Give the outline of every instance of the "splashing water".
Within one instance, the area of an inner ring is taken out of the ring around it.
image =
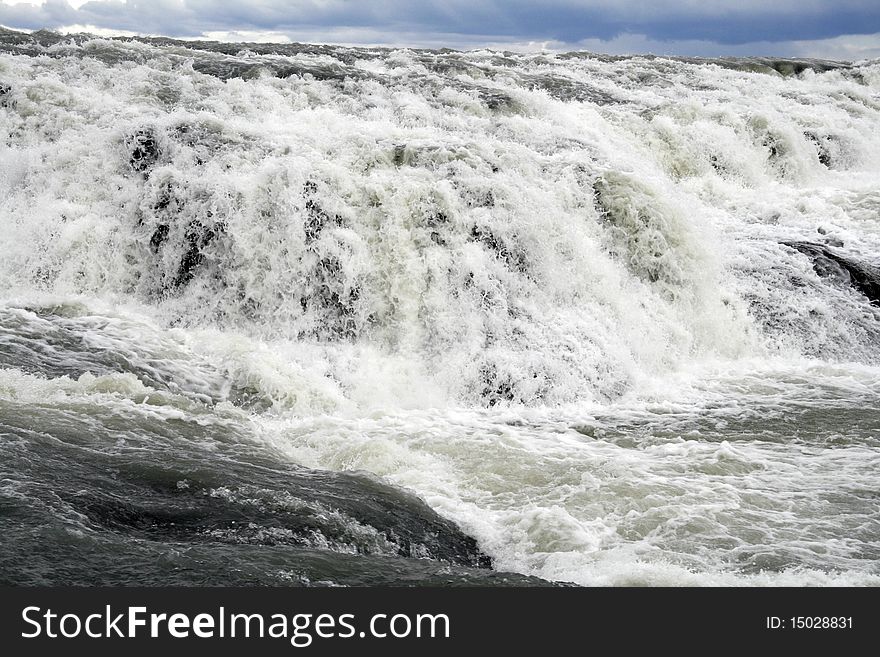
[[[0,297],[0,512],[6,520],[0,559],[7,582],[305,583],[535,583],[528,576],[584,584],[741,585],[880,584],[880,268],[880,64],[748,59],[702,60],[408,50],[107,39],[0,32]],[[122,554],[111,571],[97,565]]]

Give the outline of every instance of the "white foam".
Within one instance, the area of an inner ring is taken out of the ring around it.
[[[477,52],[444,56],[452,71],[440,72],[432,55],[400,50],[356,60],[345,82],[308,74],[279,80],[266,73],[224,81],[196,70],[219,62],[314,67],[343,66],[330,54],[225,56],[100,39],[52,47],[52,57],[0,56],[0,81],[12,88],[0,117],[5,149],[0,156],[0,291],[11,307],[80,302],[81,313],[112,319],[112,328],[77,324],[94,348],[123,349],[145,367],[164,354],[197,397],[146,387],[133,373],[46,380],[13,370],[0,371],[2,398],[56,404],[74,396],[98,404],[130,405],[161,397],[156,415],[228,413],[298,462],[319,468],[367,470],[414,491],[477,538],[501,568],[589,584],[879,584],[870,564],[879,522],[862,493],[879,489],[875,427],[834,417],[876,406],[880,390],[877,312],[857,290],[821,279],[806,256],[780,244],[791,239],[836,243],[855,259],[872,260],[880,247],[880,102],[880,66],[788,77],[662,60],[605,60]],[[786,416],[826,408],[830,450],[785,428]],[[146,176],[130,168],[131,135],[150,130],[161,154]],[[179,279],[193,227],[212,232],[188,281]],[[254,398],[247,415],[224,401],[241,392]],[[829,494],[852,498],[840,518]]]

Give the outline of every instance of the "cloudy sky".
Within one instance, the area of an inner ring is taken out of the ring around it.
[[[66,31],[87,31],[103,34],[144,34],[242,41],[287,41],[465,48],[490,47],[523,50],[561,50],[582,49],[610,53],[651,52],[659,54],[807,56],[854,60],[880,57],[880,0],[248,0],[240,3],[221,0],[0,0],[0,25],[18,29],[48,28]]]

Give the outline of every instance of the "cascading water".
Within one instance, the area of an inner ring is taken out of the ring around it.
[[[0,572],[7,583],[124,582],[173,583],[535,583],[526,576],[587,584],[880,584],[880,269],[880,64],[750,59],[697,60],[214,43],[108,39],[0,32],[0,516]]]

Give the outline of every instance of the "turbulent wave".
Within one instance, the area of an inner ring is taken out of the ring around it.
[[[137,564],[151,563],[141,582],[535,582],[524,575],[585,584],[878,584],[880,521],[876,505],[880,387],[880,64],[756,59],[711,60],[440,51],[115,39],[3,31],[0,35],[0,224],[2,231],[0,334],[0,514],[11,527],[0,555],[8,581],[138,581]],[[108,554],[128,554],[112,572],[97,567]]]

